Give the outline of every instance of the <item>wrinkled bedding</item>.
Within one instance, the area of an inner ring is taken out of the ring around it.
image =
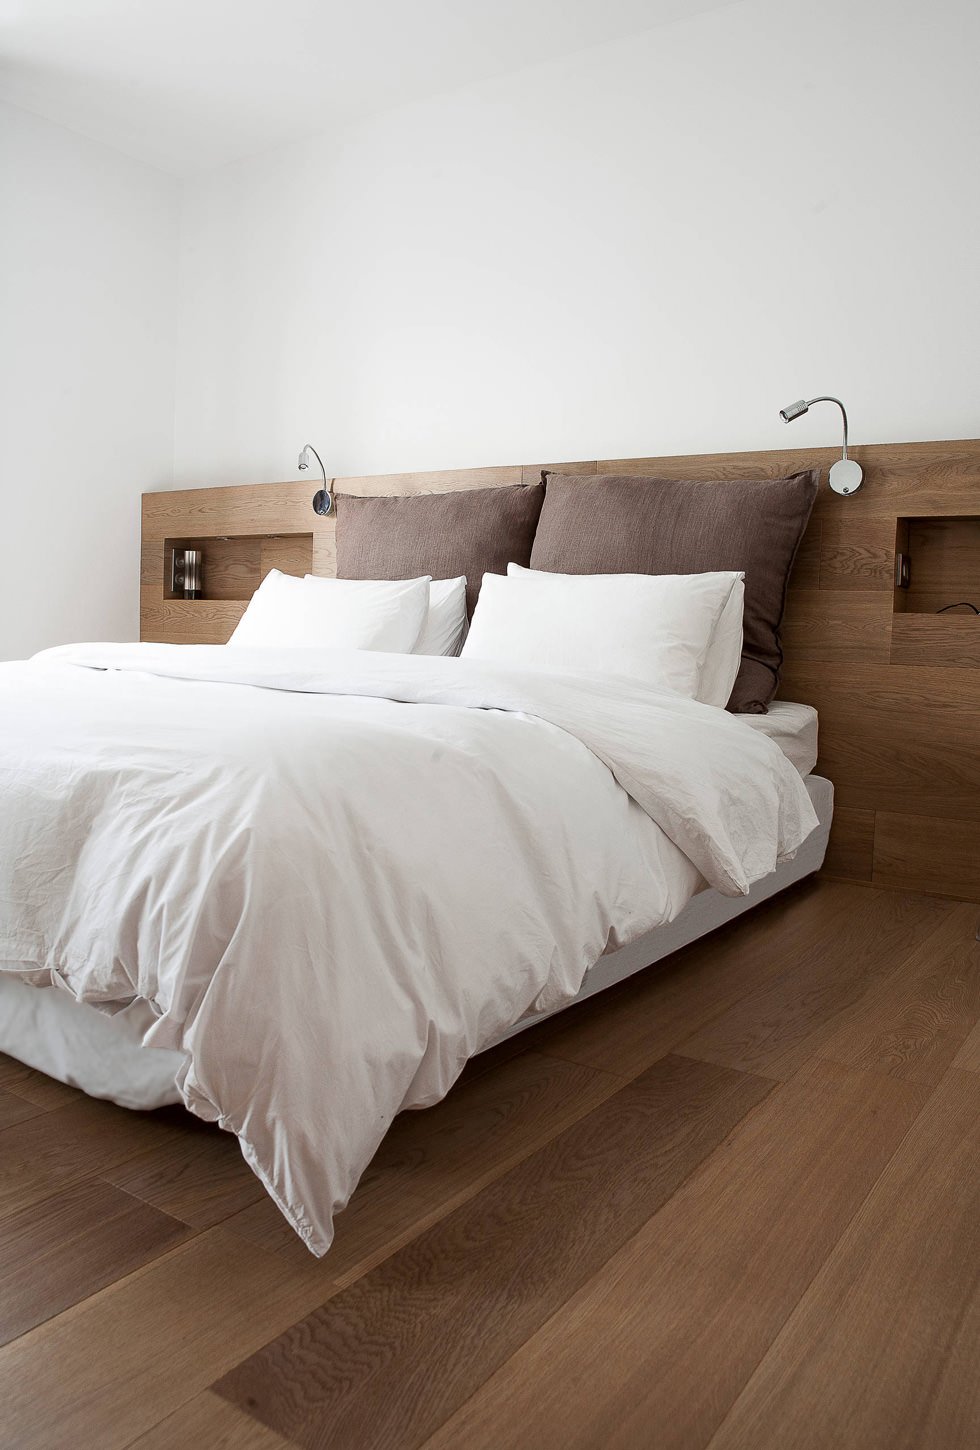
[[[141,998],[155,1013],[144,1045],[182,1049],[189,1056],[178,1086],[189,1109],[237,1134],[245,1157],[310,1250],[321,1255],[330,1246],[333,1224],[397,1111],[441,1099],[469,1057],[530,1010],[547,1010],[571,998],[600,954],[674,917],[703,882],[736,896],[795,852],[817,821],[801,778],[776,745],[720,710],[604,675],[546,675],[463,660],[354,652],[103,645],[64,647],[0,669],[0,968],[37,987],[62,989],[111,1013]],[[661,864],[662,831],[687,863],[689,890],[672,889]]]

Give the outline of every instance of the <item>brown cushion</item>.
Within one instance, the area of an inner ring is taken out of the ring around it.
[[[782,658],[779,635],[788,578],[816,496],[819,473],[810,471],[775,480],[692,482],[633,476],[545,474],[547,492],[531,555],[531,568],[563,573],[692,573],[739,569],[745,571],[743,660],[727,708],[740,713],[764,713],[776,690]]]
[[[467,577],[467,613],[472,614],[484,572],[505,574],[509,561],[527,566],[545,491],[542,484],[412,495],[371,497],[337,494],[337,577],[352,579],[407,579],[429,574],[433,579]]]

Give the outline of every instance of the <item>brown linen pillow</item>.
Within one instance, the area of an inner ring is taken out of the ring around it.
[[[764,713],[776,692],[782,658],[779,636],[788,578],[816,496],[819,474],[815,470],[779,479],[690,482],[629,475],[571,475],[543,472],[547,490],[531,554],[532,569],[565,573],[694,573],[737,569],[745,571],[743,658],[727,709],[739,713]]]
[[[467,576],[466,611],[471,616],[484,572],[504,574],[510,561],[527,567],[545,490],[542,484],[412,495],[370,497],[336,494],[337,577],[349,579],[407,579],[429,574],[434,580]]]

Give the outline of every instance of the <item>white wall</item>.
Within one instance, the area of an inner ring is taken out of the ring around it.
[[[18,657],[50,645],[79,639],[138,638],[139,512],[141,491],[172,483],[178,185],[171,178],[14,107],[0,104],[0,514],[3,545],[0,560],[0,659]]]
[[[209,174],[184,186],[177,341],[178,184],[170,178],[17,109],[0,105],[0,659],[71,639],[137,635],[139,493],[169,485],[294,477],[297,446],[311,440],[337,473],[788,444],[777,408],[802,392],[836,390],[849,402],[857,441],[978,435],[980,190],[974,184],[980,127],[974,60],[980,49],[980,11],[961,0],[922,5],[904,0],[748,1],[374,118],[344,132]],[[793,440],[831,442],[837,425],[825,409],[793,425]]]
[[[980,189],[975,184],[980,128],[975,68],[980,46],[980,10],[965,0],[750,1],[378,117],[339,136],[288,148],[202,178],[188,186],[184,206],[175,479],[184,484],[294,477],[297,446],[310,439],[337,473],[790,444],[777,409],[803,392],[838,391],[849,404],[857,442],[977,435],[978,407]],[[826,408],[795,424],[792,442],[832,443],[838,425]]]

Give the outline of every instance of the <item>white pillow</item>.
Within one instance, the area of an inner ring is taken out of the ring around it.
[[[701,684],[698,697],[702,702],[723,707],[727,705],[740,667],[743,635],[744,581],[739,578],[717,624],[702,671]]]
[[[458,654],[466,625],[466,575],[450,580],[430,580],[428,608],[421,632],[412,652],[418,655],[437,655],[452,656]],[[307,574],[304,578],[314,580],[320,577]]]
[[[702,668],[720,617],[742,573],[730,571],[692,575],[568,575],[531,571],[510,563],[506,577],[486,573],[462,656],[554,672],[597,671],[629,677],[697,699]]]
[[[439,655],[450,656],[458,654],[466,625],[466,575],[452,580],[432,580],[429,587],[429,602],[428,613],[419,638],[414,647],[413,653],[420,655]]]
[[[411,652],[421,632],[428,611],[429,577],[406,581],[370,581],[329,579],[310,576],[302,578],[271,570],[255,592],[229,642],[231,646],[350,648],[405,653]]]

